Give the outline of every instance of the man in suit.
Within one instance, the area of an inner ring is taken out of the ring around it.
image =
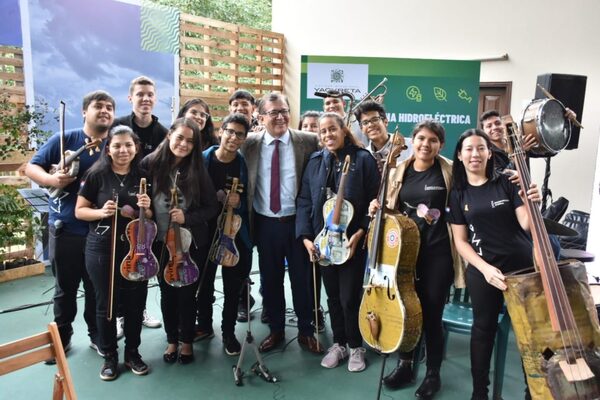
[[[259,266],[263,288],[263,295],[269,319],[270,333],[258,347],[261,352],[270,351],[285,340],[285,298],[284,291],[285,261],[287,259],[293,299],[294,309],[298,318],[298,340],[301,346],[311,352],[318,353],[322,351],[313,334],[311,323],[312,302],[311,298],[310,273],[306,252],[301,241],[295,239],[295,222],[296,206],[295,202],[304,169],[311,153],[318,149],[318,138],[313,134],[289,129],[290,115],[289,103],[286,97],[277,93],[271,93],[264,96],[259,105],[259,122],[264,126],[264,130],[249,135],[242,148],[248,169],[248,183],[247,192],[253,238],[259,252]]]

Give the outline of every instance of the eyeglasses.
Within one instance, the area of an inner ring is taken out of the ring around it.
[[[277,118],[280,114],[282,117],[286,117],[289,116],[290,112],[290,110],[288,109],[283,109],[279,110],[272,110],[264,113],[263,115],[267,115],[272,118]]]
[[[240,131],[236,131],[233,129],[226,128],[222,130],[225,133],[229,136],[234,136],[234,134],[236,138],[241,140],[246,138],[246,132]]]
[[[208,119],[210,116],[211,115],[205,112],[193,109],[191,109],[187,112],[193,116],[195,117],[197,116],[204,119]]]
[[[383,120],[383,118],[379,116],[375,117],[374,117],[368,120],[366,120],[359,122],[359,125],[362,127],[367,127],[372,124],[375,124]]]

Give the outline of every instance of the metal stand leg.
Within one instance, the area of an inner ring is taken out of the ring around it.
[[[252,348],[257,361],[252,366],[250,370],[268,382],[277,382],[277,378],[270,373],[264,362],[252,335],[251,330],[251,318],[248,318],[248,327],[245,340],[242,345],[239,358],[237,364],[233,366],[233,372],[235,384],[242,387],[243,383],[242,379],[244,374],[241,368],[244,360],[245,353],[248,348]],[[246,278],[247,292],[247,301],[248,309],[250,309],[250,285],[253,283],[250,278]]]

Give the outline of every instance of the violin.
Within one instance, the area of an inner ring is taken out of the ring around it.
[[[166,236],[166,244],[170,257],[163,274],[166,282],[170,285],[176,287],[181,287],[190,285],[197,281],[199,276],[199,268],[190,256],[189,250],[192,240],[192,236],[190,231],[182,227],[174,221],[170,221]],[[178,203],[177,186],[177,182],[180,172],[177,171],[174,179],[174,183],[171,192],[171,209],[177,208]]]
[[[241,216],[235,214],[232,207],[228,205],[231,193],[242,193],[242,186],[239,182],[239,178],[233,178],[231,185],[226,197],[223,209],[218,219],[217,228],[214,239],[209,252],[209,260],[214,263],[226,267],[234,267],[239,261],[239,252],[235,243],[235,238],[241,226],[242,222]]]
[[[99,152],[102,141],[100,138],[93,139],[85,138],[86,143],[75,151],[68,150],[64,150],[64,133],[65,129],[64,125],[65,103],[62,101],[60,102],[59,123],[60,130],[59,131],[61,159],[59,164],[54,164],[49,168],[49,173],[53,174],[60,170],[68,176],[73,177],[77,176],[79,171],[79,157],[84,151],[89,150],[91,156],[95,150],[95,152]],[[54,199],[58,197],[64,192],[63,188],[47,187],[50,198]]]
[[[121,263],[120,270],[122,276],[126,279],[132,281],[145,281],[157,275],[159,268],[158,260],[152,251],[152,245],[157,233],[157,227],[156,223],[145,216],[146,208],[140,207],[139,214],[139,218],[132,221],[127,224],[125,232],[127,238],[130,245],[130,250]],[[146,194],[146,178],[141,178],[139,194]]]
[[[600,399],[600,328],[583,263],[573,260],[566,261],[564,265],[559,266],[554,256],[540,210],[534,202],[528,198],[524,201],[529,218],[533,242],[535,271],[517,271],[506,276],[507,289],[504,295],[523,362],[531,394],[534,399],[547,399],[551,398],[563,400]],[[503,119],[507,129],[509,149],[520,177],[520,183],[523,193],[527,193],[532,185],[518,128],[509,115]]]
[[[364,289],[359,310],[359,329],[364,340],[369,346],[382,353],[388,354],[396,351],[409,352],[418,344],[422,327],[422,310],[414,285],[415,270],[420,244],[420,235],[416,223],[408,217],[385,208],[389,167],[406,147],[402,135],[397,131],[393,138],[393,145],[384,164],[378,199],[381,206],[377,211],[370,224],[368,234],[368,255],[363,285]]]
[[[336,195],[325,202],[323,206],[323,218],[325,222],[324,227],[314,240],[314,244],[319,255],[319,264],[323,266],[338,265],[345,263],[349,259],[351,250],[348,245],[348,239],[346,231],[349,224],[352,219],[354,211],[353,206],[349,201],[344,199],[344,190],[350,164],[350,156],[346,155],[344,162],[339,187]]]

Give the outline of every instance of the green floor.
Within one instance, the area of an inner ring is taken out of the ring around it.
[[[212,339],[194,344],[196,361],[189,365],[167,365],[161,360],[165,345],[164,330],[143,328],[140,352],[151,369],[150,375],[139,377],[121,368],[119,378],[112,382],[102,382],[98,376],[102,360],[90,347],[82,316],[78,314],[74,326],[73,347],[67,357],[79,399],[270,399],[285,400],[308,399],[376,399],[382,359],[373,352],[367,352],[368,367],[363,373],[349,373],[343,364],[329,371],[320,366],[320,357],[300,350],[295,338],[297,331],[292,326],[286,329],[286,339],[290,342],[285,349],[268,353],[263,360],[277,379],[278,383],[268,383],[248,371],[255,360],[253,352],[247,352],[244,362],[245,379],[242,387],[234,386],[232,366],[237,363],[238,357],[227,356],[223,350],[218,319],[214,323],[216,336]],[[0,344],[42,331],[53,318],[51,305],[43,305],[12,312],[9,310],[25,305],[51,301],[53,279],[47,267],[46,274],[0,284]],[[451,333],[448,345],[447,358],[442,367],[442,389],[435,399],[469,399],[471,390],[468,336]],[[51,397],[52,379],[55,367],[40,364],[0,377],[0,399],[45,399]],[[503,391],[503,399],[521,399],[524,387],[518,352],[512,335],[510,337]],[[397,391],[383,391],[381,399],[414,399],[415,386]],[[159,318],[160,314],[158,287],[149,289],[147,306],[150,313]],[[268,327],[257,321],[259,313],[255,308],[252,329],[258,342],[267,335]],[[236,331],[241,342],[245,336],[247,324],[238,324]],[[329,329],[320,337],[327,347],[331,344],[331,333]],[[222,299],[218,298],[215,307],[215,316],[219,317]],[[392,369],[396,360],[390,357],[386,366],[386,372]],[[422,380],[425,370],[423,365],[419,372],[418,383]],[[253,292],[258,299],[258,287],[253,287]],[[84,301],[81,297],[78,301],[81,310]],[[216,284],[219,291],[221,285],[219,279]]]

